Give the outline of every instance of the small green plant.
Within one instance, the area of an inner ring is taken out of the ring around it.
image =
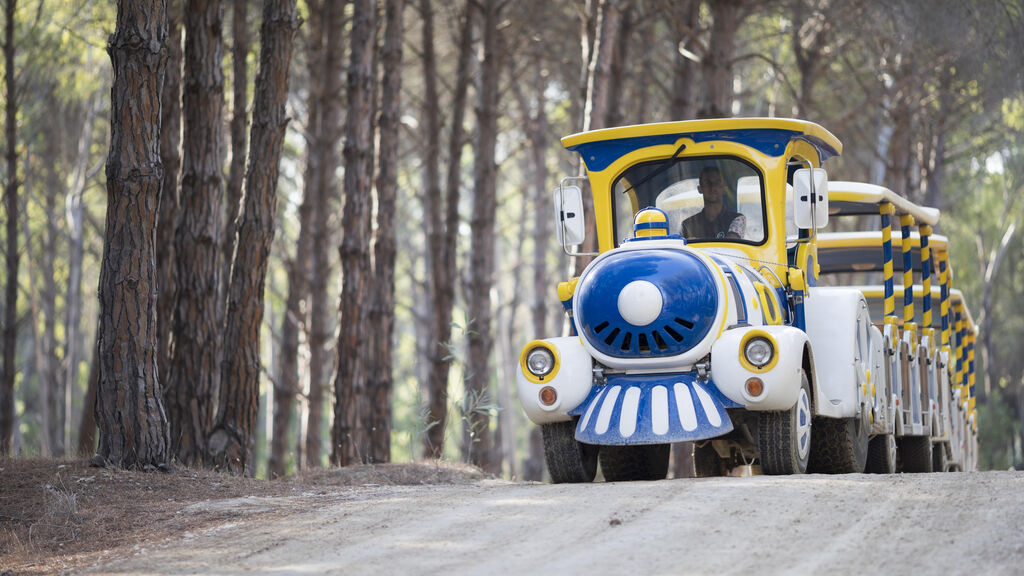
[[[474,446],[480,442],[480,437],[488,424],[491,417],[496,417],[501,408],[499,404],[492,399],[489,390],[476,391],[468,388],[464,395],[462,404],[458,408],[460,419],[463,425],[465,443],[464,448],[466,463],[472,463]]]

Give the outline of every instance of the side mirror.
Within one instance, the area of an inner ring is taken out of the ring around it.
[[[822,228],[828,224],[828,179],[826,171],[820,168],[795,170],[793,178],[793,212],[795,225],[802,229]]]
[[[554,203],[557,239],[564,251],[570,246],[580,246],[585,240],[585,229],[582,192],[578,186],[560,186],[554,193]]]

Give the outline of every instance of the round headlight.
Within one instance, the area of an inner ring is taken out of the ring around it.
[[[770,342],[766,338],[754,337],[746,344],[744,352],[746,358],[749,363],[759,368],[769,363],[772,359],[774,351]]]
[[[554,369],[555,359],[551,351],[544,347],[537,347],[530,351],[527,356],[526,363],[527,369],[535,376],[542,377],[550,373]]]

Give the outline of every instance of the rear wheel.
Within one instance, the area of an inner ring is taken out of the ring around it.
[[[597,446],[581,443],[575,439],[576,421],[542,424],[542,433],[545,456],[552,483],[571,483],[592,482],[596,474],[599,450]]]
[[[910,473],[927,473],[933,471],[933,463],[932,446],[930,437],[924,436],[903,437],[898,444],[898,459],[900,463],[900,468],[903,472]]]
[[[793,474],[801,474],[806,472],[810,453],[812,418],[812,403],[809,383],[805,372],[801,372],[801,386],[796,404],[790,410],[777,412],[760,412],[758,420],[758,446],[763,473],[770,475]]]
[[[886,474],[891,474],[896,472],[897,457],[896,454],[896,441],[894,435],[890,434],[878,435],[871,439],[869,445],[867,462],[865,471],[869,473]]]
[[[947,471],[947,465],[948,461],[944,444],[933,445],[933,472],[943,472]]]
[[[815,431],[809,463],[809,471],[833,474],[864,472],[869,448],[869,437],[867,429],[860,417],[842,419],[824,418],[815,419],[814,424]]]
[[[600,454],[601,468],[606,481],[660,480],[667,477],[670,452],[670,444],[657,444],[653,445],[625,446],[602,446]]]

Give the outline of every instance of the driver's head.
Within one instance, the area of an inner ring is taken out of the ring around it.
[[[707,166],[701,172],[699,177],[698,188],[699,193],[703,195],[705,203],[717,203],[722,201],[722,197],[726,191],[725,182],[719,169],[713,166]]]

